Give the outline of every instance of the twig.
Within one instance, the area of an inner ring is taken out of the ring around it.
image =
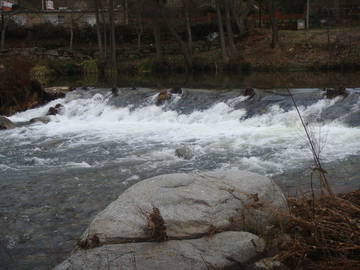
[[[320,179],[323,189],[324,187],[330,196],[334,196],[334,194],[325,174],[326,172],[323,168],[320,159],[319,155],[316,150],[314,141],[311,137],[310,132],[302,116],[298,106],[293,95],[289,89],[287,89],[287,90],[296,109],[298,115],[301,121],[301,123],[306,134],[307,139],[310,145],[311,150],[316,167],[315,169],[319,172],[320,178]]]

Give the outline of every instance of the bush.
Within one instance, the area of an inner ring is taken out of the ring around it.
[[[4,70],[0,71],[0,114],[7,115],[11,114],[18,110],[23,109],[28,101],[28,97],[30,93],[31,78],[30,73],[32,66],[31,62],[22,58],[12,58],[10,62],[5,62],[4,66],[5,66]]]
[[[43,65],[35,65],[31,70],[31,76],[39,81],[43,84],[48,84],[48,83],[52,78],[54,74],[54,71],[48,68],[47,66]]]
[[[98,64],[96,60],[94,59],[89,59],[91,60],[86,60],[81,63],[81,65],[82,69],[85,74],[97,74],[98,72]]]

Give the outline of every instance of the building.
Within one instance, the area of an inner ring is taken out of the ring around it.
[[[91,4],[94,1],[83,1],[79,0],[75,1],[57,0],[39,0],[35,1],[28,1],[19,3],[19,7],[16,12],[8,11],[12,12],[12,19],[18,24],[22,26],[31,27],[38,24],[50,23],[54,25],[64,25],[75,24],[81,27],[88,26],[86,25],[94,26],[96,22],[95,10]],[[118,6],[115,10],[115,23],[120,24],[126,24],[125,16],[123,16],[124,10],[122,6]],[[107,12],[103,10],[99,12]]]
[[[3,11],[11,11],[17,7],[17,1],[13,0],[0,0],[0,10]]]
[[[347,24],[353,22],[360,22],[360,0],[313,0],[311,4],[311,16],[315,22],[325,22],[338,25],[341,24]]]
[[[15,22],[20,25],[30,27],[37,24],[50,23],[54,25],[66,25],[70,23],[75,23],[79,26],[94,25],[96,24],[95,10],[93,5],[93,1],[89,1],[79,0],[75,1],[61,0],[26,0],[21,1],[13,1],[14,3],[18,3],[19,7],[20,7],[12,17]],[[129,24],[128,4],[131,1],[138,1],[136,0],[115,0],[116,14],[115,19],[117,24]],[[173,8],[177,9],[183,6],[183,0],[165,0],[168,8]],[[198,6],[204,10],[213,7],[214,3],[214,0],[198,0]],[[99,12],[107,12],[107,10],[105,9]]]

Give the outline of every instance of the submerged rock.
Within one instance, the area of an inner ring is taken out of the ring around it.
[[[246,88],[244,92],[244,96],[249,96],[250,98],[254,96],[255,94],[255,90],[252,88]]]
[[[45,124],[49,123],[51,119],[47,116],[42,116],[44,117],[37,117],[30,120],[29,123],[35,123],[40,122]]]
[[[183,93],[183,89],[179,87],[175,87],[171,89],[170,88],[170,93],[173,94],[177,94],[182,95]]]
[[[331,99],[335,98],[339,96],[346,96],[347,94],[346,88],[342,87],[338,87],[340,88],[331,88],[325,89],[326,93],[326,98]]]
[[[193,158],[194,156],[193,150],[189,147],[185,146],[180,148],[179,148],[175,150],[175,155],[180,158],[187,160],[189,160]]]
[[[0,117],[0,130],[3,129],[12,129],[17,127],[12,121],[5,117],[1,116]]]
[[[119,91],[118,88],[114,87],[112,88],[111,89],[112,95],[116,97],[119,95]]]
[[[360,125],[360,112],[354,112],[356,113],[351,113],[344,119],[347,124],[353,127],[359,127]]]
[[[62,113],[63,109],[64,111],[64,106],[61,104],[56,104],[56,106],[54,107],[50,107],[47,113],[47,115],[56,115]]]
[[[170,93],[166,90],[162,90],[158,95],[156,99],[156,105],[159,106],[165,103],[166,101],[171,99],[172,94]]]

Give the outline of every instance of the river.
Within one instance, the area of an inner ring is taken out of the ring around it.
[[[130,186],[139,181],[160,174],[235,167],[270,176],[290,195],[309,192],[312,167],[312,155],[300,120],[286,89],[255,89],[255,97],[244,96],[242,87],[214,89],[185,88],[182,95],[173,95],[171,99],[161,106],[155,104],[158,91],[155,87],[135,88],[131,86],[119,88],[119,96],[114,96],[109,88],[93,87],[75,90],[62,99],[56,100],[42,107],[15,114],[9,118],[16,122],[27,121],[32,118],[45,115],[49,107],[60,103],[65,106],[61,115],[51,116],[51,122],[47,124],[38,123],[28,126],[0,132],[0,269],[48,269],[66,257],[91,219]],[[360,188],[359,164],[360,148],[360,89],[352,85],[347,90],[348,96],[327,100],[321,88],[292,87],[291,91],[314,139],[331,183],[337,192],[346,191]],[[184,147],[192,151],[193,158],[186,160],[175,156],[175,150]]]

